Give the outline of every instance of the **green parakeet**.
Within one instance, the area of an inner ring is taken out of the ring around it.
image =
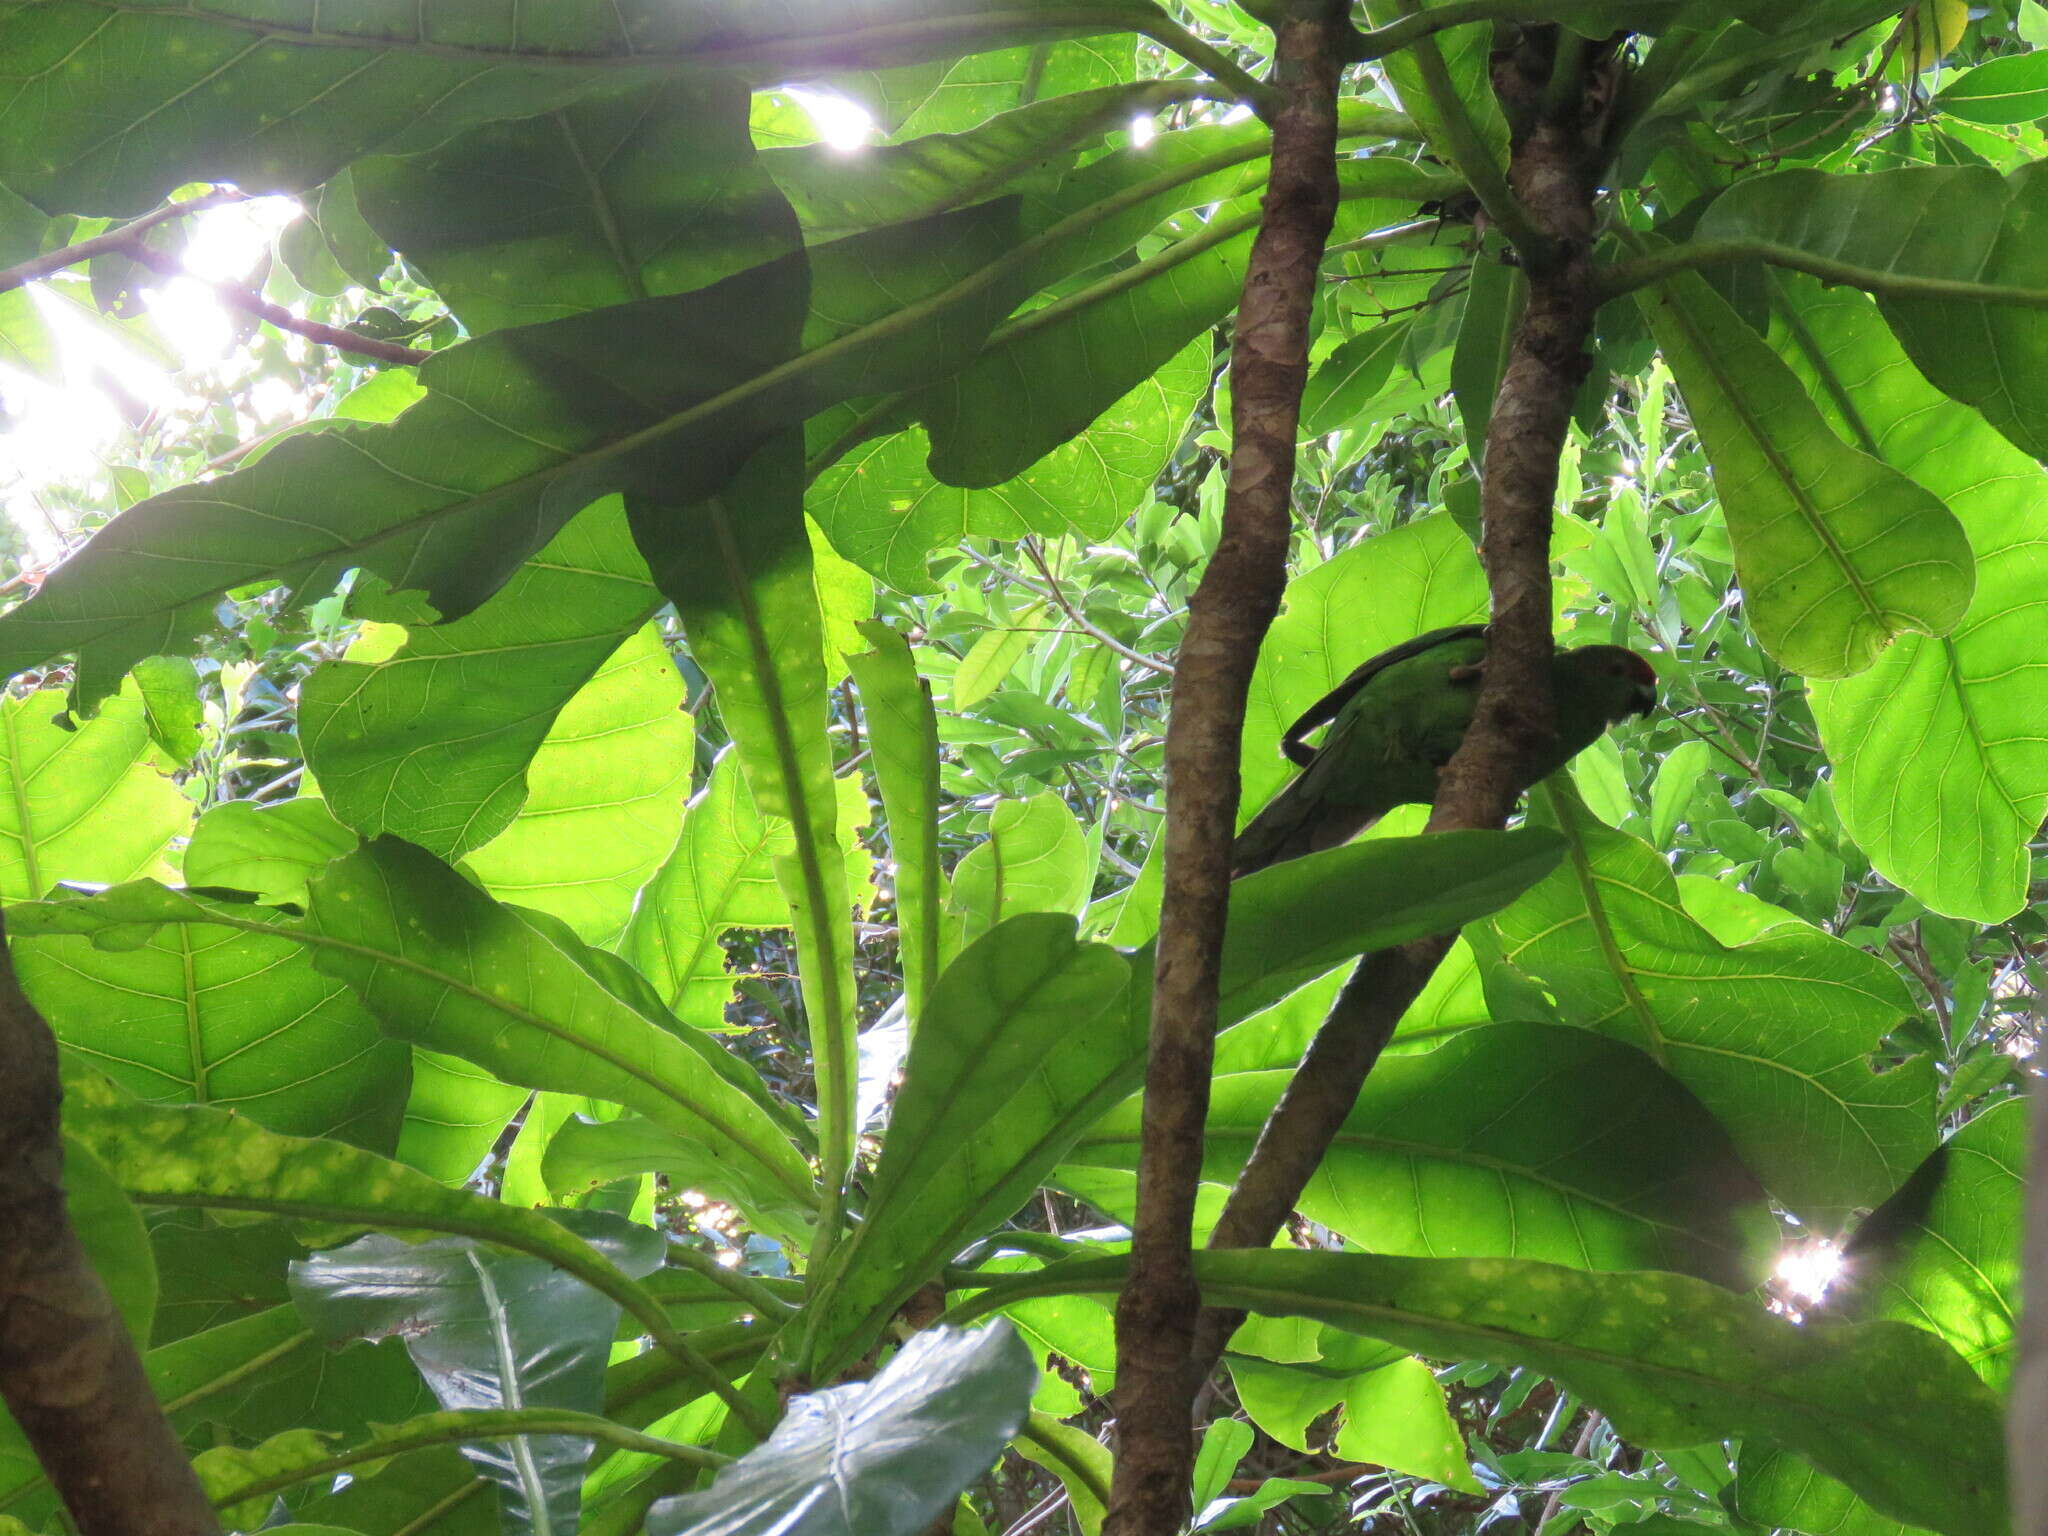
[[[1249,874],[1270,864],[1343,844],[1400,804],[1434,802],[1438,773],[1457,749],[1473,716],[1486,639],[1483,624],[1436,629],[1369,659],[1293,724],[1282,739],[1282,751],[1304,769],[1240,832],[1233,846],[1233,877]],[[1598,645],[1556,652],[1551,668],[1557,735],[1555,745],[1521,789],[1559,769],[1617,721],[1655,708],[1655,674],[1646,660],[1628,648]],[[1325,723],[1330,727],[1320,748],[1309,747],[1303,738]]]

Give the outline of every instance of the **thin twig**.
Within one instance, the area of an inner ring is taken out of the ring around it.
[[[1121,643],[1087,619],[1070,601],[1057,577],[1051,570],[1034,540],[1028,538],[1021,542],[1025,553],[1044,577],[1050,597],[1079,629],[1105,645],[1115,653],[1157,674],[1170,678],[1176,673],[1171,664],[1157,660]]]
[[[1423,35],[1411,45],[1410,54],[1443,131],[1444,142],[1437,146],[1453,163],[1488,216],[1517,250],[1525,268],[1538,269],[1550,263],[1553,253],[1550,241],[1539,232],[1513,191],[1508,178],[1483,139],[1459,95],[1433,35]],[[1418,0],[1402,0],[1402,8],[1412,16],[1420,14]]]
[[[0,271],[0,293],[7,292],[103,254],[128,251],[140,235],[164,222],[245,199],[246,195],[232,188],[221,188],[180,203],[173,203],[100,235],[46,253]]]
[[[1167,17],[1161,15],[1150,19],[1135,30],[1230,88],[1262,118],[1269,120],[1280,103],[1280,93],[1267,83],[1260,81],[1217,49]]]
[[[1105,632],[1070,607],[1062,593],[1053,588],[1045,587],[985,556],[964,543],[960,549],[971,560],[1024,589],[1056,603],[1082,632],[1126,659],[1151,671],[1170,678],[1175,674],[1171,665],[1132,649]]]
[[[1602,1416],[1597,1412],[1592,1412],[1576,1441],[1571,1454],[1576,1457],[1583,1459],[1587,1456],[1593,1439],[1603,1421]],[[1551,1493],[1547,1499],[1535,1527],[1536,1532],[1542,1532],[1556,1516],[1560,1507],[1563,1489],[1559,1488]]]
[[[211,290],[223,302],[283,330],[319,344],[396,365],[418,365],[432,356],[431,352],[363,335],[357,332],[300,317],[236,283],[205,279],[190,273],[176,256],[151,250],[138,241],[121,248],[121,254],[166,277],[187,278]]]

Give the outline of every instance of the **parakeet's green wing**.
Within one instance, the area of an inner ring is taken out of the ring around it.
[[[1438,766],[1456,749],[1471,714],[1477,664],[1484,656],[1483,626],[1461,626],[1432,632],[1373,658],[1328,697],[1340,699],[1322,747],[1309,755],[1306,767],[1241,832],[1233,845],[1233,871],[1240,876],[1279,861],[1341,845],[1399,804],[1431,800]],[[1292,736],[1316,728],[1327,699],[1298,721]],[[1461,683],[1454,675],[1461,668],[1473,669]]]
[[[1308,708],[1282,735],[1281,750],[1292,761],[1305,768],[1315,759],[1318,749],[1306,745],[1305,736],[1333,720],[1372,679],[1389,667],[1448,642],[1485,636],[1486,626],[1481,623],[1436,628],[1374,655],[1351,672],[1338,685]]]

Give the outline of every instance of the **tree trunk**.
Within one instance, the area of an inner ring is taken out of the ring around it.
[[[1520,215],[1541,245],[1521,253],[1531,289],[1487,427],[1482,488],[1482,557],[1489,585],[1491,630],[1473,723],[1441,778],[1428,830],[1500,828],[1514,807],[1525,763],[1539,754],[1555,730],[1549,675],[1553,647],[1549,546],[1560,455],[1587,364],[1585,350],[1597,301],[1591,257],[1599,123],[1584,85],[1557,102],[1549,80],[1560,62],[1554,49],[1538,48],[1541,75],[1525,74],[1528,52],[1511,53],[1496,64],[1495,88],[1514,119],[1533,125],[1514,144],[1507,180]],[[1440,935],[1365,957],[1350,978],[1264,1127],[1212,1237],[1212,1247],[1265,1247],[1277,1235],[1345,1119],[1388,1039],[1449,948],[1455,935]],[[1213,1368],[1244,1314],[1222,1309],[1204,1315],[1198,1331],[1194,1363],[1201,1374]],[[1570,49],[1574,72],[1585,63],[1581,47],[1552,29],[1530,29],[1539,38]]]
[[[2019,1353],[2009,1401],[2007,1438],[2014,1536],[2048,1536],[2048,1078],[2036,1077],[2032,1087],[2030,1151],[2027,1167]]]
[[[1176,666],[1166,747],[1165,879],[1145,1087],[1131,1275],[1117,1306],[1118,1443],[1107,1536],[1172,1536],[1185,1518],[1193,1460],[1192,1407],[1202,1376],[1190,1357],[1200,1302],[1192,1271],[1192,1222],[1211,1079],[1222,941],[1227,914],[1244,708],[1253,666],[1284,589],[1292,528],[1291,499],[1299,414],[1316,283],[1338,199],[1335,157],[1340,41],[1350,33],[1342,0],[1290,0],[1277,30],[1271,173],[1238,313],[1231,364],[1233,444],[1219,544],[1194,595]]]
[[[141,1359],[103,1284],[86,1259],[69,1219],[64,1193],[57,1047],[52,1032],[17,983],[0,920],[0,1397],[25,1434],[82,1536],[208,1536],[219,1531],[218,1520],[148,1383]]]

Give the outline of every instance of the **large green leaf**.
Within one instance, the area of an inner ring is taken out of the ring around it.
[[[349,983],[390,1034],[475,1062],[503,1080],[554,1092],[590,1095],[627,1106],[720,1152],[734,1170],[732,1197],[744,1203],[753,1187],[772,1188],[801,1205],[810,1199],[811,1174],[751,1069],[711,1039],[670,1021],[638,974],[540,917],[494,903],[430,855],[397,840],[381,839],[329,867],[314,883],[307,922],[318,965]]]
[[[826,1298],[813,1347],[820,1361],[865,1348],[885,1319],[965,1243],[1024,1202],[1054,1147],[1028,1147],[984,1134],[994,1118],[1022,1132],[1029,1123],[1041,1139],[1061,1134],[1064,1111],[1087,1090],[1096,1052],[1070,1051],[1070,1043],[1114,1032],[1101,1017],[1121,998],[1130,970],[1120,955],[1106,945],[1077,943],[1072,918],[1043,913],[1013,918],[968,947],[942,974],[914,1038],[861,1227],[842,1249],[841,1265]]]
[[[417,1245],[376,1234],[293,1265],[293,1301],[318,1335],[328,1343],[399,1336],[444,1410],[557,1408],[595,1415],[603,1406],[605,1365],[619,1314],[617,1303],[540,1259],[491,1251],[470,1239],[442,1238]],[[581,1437],[548,1435],[466,1442],[463,1453],[498,1486],[507,1530],[541,1532],[574,1530],[591,1442]],[[563,1211],[561,1218],[624,1272],[640,1279],[661,1266],[664,1244],[657,1232],[600,1213]]]
[[[926,468],[931,442],[923,428],[915,428],[854,447],[819,475],[807,501],[837,549],[901,592],[936,591],[925,563],[932,551],[952,547],[967,535],[1011,539],[1030,533],[1093,542],[1108,538],[1145,500],[1181,436],[1190,410],[1210,379],[1208,339],[1199,337],[1140,380],[1076,435],[1051,449],[1016,477],[988,487],[967,488],[938,481]]]
[[[1110,134],[1127,130],[1134,116],[1169,105],[1205,89],[1196,82],[1150,80],[1069,92],[1043,91],[1040,99],[1007,110],[962,131],[931,131],[901,143],[867,148],[857,157],[825,144],[765,150],[759,163],[792,204],[807,240],[829,240],[881,225],[916,219],[1012,190],[1048,196],[1070,169],[1074,155]]]
[[[219,1105],[247,1115],[260,1125],[295,1136],[329,1136],[386,1153],[396,1144],[410,1076],[409,1051],[386,1037],[344,984],[315,970],[306,949],[279,931],[284,919],[265,909],[249,909],[250,929],[165,926],[138,947],[110,951],[79,935],[19,940],[14,949],[21,982],[67,1049],[146,1101]]]
[[[429,855],[402,843],[384,839],[329,867],[312,892],[312,911],[304,924],[276,926],[267,912],[138,881],[94,896],[23,905],[10,911],[10,925],[23,934],[87,934],[107,948],[134,948],[164,925],[206,925],[293,938],[313,952],[323,969],[343,974],[390,1033],[413,1037],[444,1052],[464,1051],[523,1087],[586,1095],[640,1109],[677,1132],[720,1150],[734,1180],[806,1206],[811,1201],[809,1169],[793,1144],[805,1131],[770,1095],[749,1066],[668,1014],[644,978],[613,956],[584,945],[555,919],[499,905]],[[416,1056],[416,1075],[430,1061],[470,1062],[423,1052]],[[484,1081],[501,1090],[506,1084],[484,1072]]]
[[[1127,35],[1106,34],[1031,47],[1021,46],[926,62],[858,76],[832,76],[838,87],[873,110],[878,123],[900,141],[919,135],[964,132],[1007,111],[1061,96],[1082,94],[1134,81],[1141,44]]]
[[[1423,838],[1373,840],[1271,867],[1235,884],[1222,964],[1218,1023],[1226,1027],[1363,951],[1446,930],[1509,902],[1554,867],[1559,845],[1544,831],[1462,832]],[[957,1057],[947,1029],[919,1031],[906,1081],[915,1083],[921,1059],[936,1059],[953,1099],[941,1108],[958,1135],[906,1168],[953,1217],[943,1241],[937,1213],[919,1227],[905,1219],[894,1262],[870,1270],[872,1286],[915,1288],[912,1262],[942,1263],[975,1228],[970,1216],[1015,1209],[1091,1124],[1140,1087],[1149,1028],[1153,952],[1150,943],[1130,955],[1129,979],[1121,998],[1082,1031],[1040,1022],[1055,1038],[1037,1042],[1044,1068],[1028,1080],[986,1058]],[[888,1313],[869,1304],[855,1287],[852,1300],[835,1303],[832,1356],[819,1355],[819,1366],[835,1365]],[[946,975],[1000,971],[998,938],[1014,932],[1067,933],[1056,918],[1017,918],[969,949]],[[877,1215],[871,1206],[869,1224],[851,1244],[856,1259]],[[891,1137],[903,1135],[904,1112],[899,1106]],[[940,1175],[933,1160],[972,1176]],[[1004,1021],[983,1014],[985,1029]]]
[[[860,626],[875,649],[847,657],[860,695],[877,785],[887,819],[893,898],[896,911],[908,1018],[913,1031],[941,969],[941,910],[945,877],[939,850],[939,741],[937,719],[928,682],[920,676],[908,641],[879,620]]]
[[[774,928],[788,924],[788,908],[774,874],[775,861],[793,852],[794,838],[786,819],[762,815],[744,781],[737,752],[721,753],[701,794],[688,807],[675,848],[641,894],[620,951],[654,986],[666,1004],[687,1024],[712,1031],[721,1028],[734,985],[719,938],[733,928]]]
[[[679,67],[734,68],[771,82],[835,69],[868,68],[1142,26],[1159,14],[1142,0],[805,0],[760,7],[721,0],[554,0],[543,19],[472,5],[424,16],[408,11],[283,16],[259,0],[216,0],[175,10],[136,9],[106,0],[35,0],[0,7],[0,83],[15,102],[0,136],[0,180],[50,212],[135,213],[172,187],[196,180],[231,181],[251,191],[302,190],[374,149],[406,154],[432,148],[470,124],[544,113],[600,88],[662,78]]]
[[[1864,671],[1899,633],[1946,636],[1963,616],[1975,587],[1972,556],[1962,525],[1937,496],[1883,461],[1835,436],[1798,380],[1702,277],[1684,273],[1640,300],[1711,460],[1748,615],[1759,643],[1786,668],[1817,678],[1845,677]]]
[[[543,115],[483,125],[426,154],[372,159],[351,173],[363,217],[425,275],[472,335],[694,289],[788,253],[798,237],[789,206],[756,163],[748,125],[749,96],[738,81],[719,75],[706,75],[590,97]]]
[[[1483,449],[1493,408],[1527,301],[1527,280],[1520,270],[1484,249],[1474,257],[1450,369],[1454,397],[1475,462],[1483,462]],[[1357,340],[1370,344],[1393,327],[1382,326]]]
[[[1737,1458],[1737,1476],[1733,1491],[1735,1508],[1743,1518],[1763,1526],[1822,1536],[1914,1536],[1926,1528],[1878,1513],[1845,1484],[1816,1470],[1809,1462],[1760,1440],[1744,1443]]]
[[[2016,1364],[2028,1112],[2024,1098],[2011,1098],[1984,1112],[1937,1148],[1902,1189],[1861,1224],[1845,1252],[1846,1314],[1859,1319],[1889,1319],[1916,1324],[1946,1339],[1993,1389],[2006,1389]]]
[[[1978,590],[1963,621],[1945,638],[1904,635],[1865,674],[1811,688],[1814,714],[1835,773],[1836,800],[1847,829],[1881,873],[1938,911],[1990,922],[2010,917],[2025,904],[2030,876],[2029,843],[2048,808],[2048,749],[2035,725],[2048,702],[2048,636],[2034,616],[2040,584],[2038,551],[2048,538],[2048,479],[2028,456],[2004,441],[1972,412],[1945,399],[1910,366],[1869,302],[1854,291],[1781,280],[1772,337],[1836,429],[1943,497],[1962,521],[1975,551]]]
[[[309,764],[337,816],[366,835],[397,834],[452,859],[488,841],[509,825],[527,794],[526,767],[566,703],[660,604],[616,498],[605,498],[569,523],[482,606],[456,622],[413,628],[398,649],[372,663],[342,660],[320,667],[303,686],[299,720]]]
[[[153,751],[143,706],[131,689],[111,700],[98,718],[70,731],[58,726],[63,704],[58,693],[47,691],[0,700],[0,888],[0,899],[13,902],[40,898],[58,881],[118,882],[148,871],[190,821],[191,805],[152,764]]]
[[[1734,239],[1768,254],[1773,249],[1842,265],[1830,279],[1849,282],[1892,275],[1956,283],[1957,298],[1888,297],[1881,301],[1887,319],[1919,369],[1943,391],[1981,411],[1991,424],[2038,460],[2048,454],[2048,313],[2041,307],[1991,303],[1965,296],[1972,285],[2048,295],[2048,251],[2034,235],[2048,201],[2048,176],[2039,162],[2029,162],[2005,177],[1984,166],[1922,167],[1844,175],[1797,169],[1743,181],[1717,199],[1700,221],[1698,239]]]
[[[1843,1254],[1844,1272],[1823,1304],[1830,1314],[1859,1319],[1890,1319],[1919,1326],[1947,1340],[1994,1390],[2005,1391],[2015,1362],[2026,1144],[2026,1103],[2010,1098],[1979,1116],[1936,1150],[1899,1191],[1860,1224]],[[1874,1510],[1847,1487],[1792,1454],[1761,1441],[1749,1441],[1739,1457],[1735,1500],[1744,1517],[1764,1524],[1834,1536],[1909,1536],[1912,1528]]]
[[[217,1433],[210,1425],[235,1417],[233,1400],[257,1383],[326,1355],[290,1306],[278,1304],[256,1314],[149,1350],[143,1361],[154,1394],[182,1431],[204,1423],[206,1439]],[[36,1516],[39,1504],[54,1506],[54,1498],[42,1489],[43,1475],[34,1455],[12,1420],[0,1415],[0,1507],[17,1516]],[[346,1360],[328,1355],[327,1367],[339,1376],[372,1351],[351,1350]],[[380,1410],[405,1412],[403,1404],[385,1403]]]
[[[790,823],[794,846],[774,866],[795,930],[818,1108],[822,1174],[828,1202],[836,1201],[853,1156],[857,1017],[846,848],[852,828],[841,829],[828,724],[830,683],[824,663],[824,628],[803,508],[801,438],[790,432],[756,456],[725,493],[692,510],[667,501],[629,503],[637,540],[648,553],[658,587],[677,605],[695,659],[719,690],[720,708],[757,807]]]
[[[2048,55],[2031,50],[1995,58],[1961,73],[1944,85],[1935,101],[1943,114],[1973,123],[2000,125],[2035,121],[2048,114]]]
[[[372,1533],[420,1532],[435,1536],[502,1536],[491,1488],[452,1447],[404,1453],[382,1469],[358,1468],[353,1482],[302,1506],[301,1517],[330,1521],[344,1529]],[[658,1353],[642,1353],[614,1365],[606,1374],[606,1415],[615,1425],[653,1425],[699,1445],[715,1439],[723,1419],[723,1406],[688,1383],[671,1360]],[[769,1331],[758,1326],[720,1330],[694,1336],[704,1358],[732,1374],[743,1374],[754,1366],[770,1338]],[[589,1498],[611,1471],[610,1446],[600,1445],[585,1493]],[[626,1536],[628,1532],[606,1524],[596,1509],[585,1509],[585,1528]],[[697,1413],[672,1431],[667,1416],[695,1401]],[[649,1286],[661,1283],[665,1270],[650,1278]],[[363,1420],[348,1428],[359,1437]]]
[[[498,898],[562,918],[585,942],[611,948],[625,930],[639,891],[669,855],[680,830],[694,762],[694,720],[684,712],[684,684],[657,629],[645,625],[624,643],[558,714],[548,735],[526,768],[527,800],[508,827],[467,857],[466,866]]]
[[[1776,1228],[1760,1189],[1722,1130],[1695,1098],[1640,1051],[1584,1030],[1539,1024],[1503,1024],[1463,1031],[1432,1052],[1381,1061],[1297,1204],[1301,1212],[1368,1251],[1422,1256],[1530,1258],[1594,1269],[1658,1269],[1689,1273],[1743,1290],[1761,1281],[1775,1256]],[[1204,1178],[1216,1184],[1234,1181],[1292,1073],[1270,1071],[1222,1076],[1215,1085],[1205,1136]],[[1134,1098],[1091,1129],[1068,1156],[1074,1163],[1135,1168],[1140,1107]]]
[[[324,800],[303,796],[279,803],[227,801],[208,808],[195,823],[181,863],[188,885],[249,892],[265,899],[303,905],[307,881],[321,866],[356,847],[358,837],[336,819]]]
[[[153,1252],[160,1286],[153,1340],[165,1344],[287,1302],[286,1267],[291,1260],[304,1257],[307,1250],[286,1221],[250,1221],[234,1217],[226,1225],[202,1211],[158,1210],[150,1214],[148,1239]]]
[[[1492,27],[1484,23],[1443,29],[1387,56],[1380,65],[1401,105],[1408,111],[1441,161],[1457,166],[1468,141],[1504,172],[1508,159],[1508,126],[1490,85],[1489,60],[1493,42]],[[1367,0],[1364,13],[1373,23],[1385,25],[1418,8],[1404,0]],[[1432,89],[1422,60],[1426,50],[1452,88],[1447,99]],[[1453,121],[1463,120],[1462,131]]]
[[[672,1332],[656,1301],[598,1251],[544,1215],[440,1184],[415,1170],[334,1140],[285,1137],[225,1111],[199,1107],[163,1108],[129,1100],[110,1081],[95,1074],[69,1072],[66,1079],[65,1128],[102,1161],[131,1198],[141,1204],[237,1211],[406,1231],[432,1231],[477,1239],[546,1261],[623,1304],[661,1340]]]
[[[1037,1372],[1029,1353],[1010,1326],[1001,1323],[968,1333],[938,1328],[917,1334],[870,1380],[795,1398],[770,1440],[718,1474],[709,1490],[662,1501],[648,1515],[649,1536],[751,1536],[772,1531],[785,1536],[920,1536],[999,1456],[1024,1423]]]
[[[390,424],[292,439],[247,470],[152,497],[115,519],[23,605],[0,618],[0,671],[14,672],[65,649],[80,654],[77,694],[89,708],[136,658],[175,648],[207,617],[204,604],[226,588],[277,578],[319,592],[352,566],[421,592],[444,619],[473,611],[582,508],[612,490],[647,489],[680,509],[715,491],[775,432],[844,397],[919,385],[961,363],[1014,300],[1029,253],[1015,245],[1015,201],[1005,200],[781,258],[699,290],[495,333],[439,353],[420,369],[428,396]]]
[[[1695,1094],[1730,1133],[1743,1159],[1776,1198],[1807,1222],[1837,1221],[1888,1196],[1930,1150],[1933,1140],[1932,1074],[1924,1057],[1880,1073],[1872,1070],[1871,1053],[1914,1006],[1897,975],[1878,958],[1816,928],[1794,923],[1743,944],[1725,944],[1683,908],[1671,869],[1649,845],[1603,826],[1555,784],[1546,793],[1571,846],[1563,867],[1492,921],[1508,963],[1536,979],[1556,998],[1563,1018],[1624,1039],[1646,1052]]]
[[[1185,238],[1005,324],[971,365],[913,399],[906,407],[932,435],[931,473],[951,486],[988,487],[1011,481],[1122,399],[1195,338],[1229,314],[1240,296],[1245,265],[1260,215],[1255,198],[1247,196],[1226,204],[1207,221],[1186,220]],[[1362,231],[1412,215],[1417,204],[1445,195],[1444,181],[1390,156],[1341,160],[1344,229]]]
[[[2002,1417],[1998,1400],[1949,1347],[1921,1330],[1894,1323],[1794,1325],[1745,1297],[1684,1276],[1653,1273],[1603,1274],[1515,1260],[1432,1259],[1297,1251],[1221,1251],[1195,1255],[1196,1274],[1209,1301],[1266,1315],[1301,1316],[1435,1357],[1533,1368],[1608,1416],[1621,1438],[1649,1449],[1676,1449],[1756,1433],[1795,1448],[1886,1511],[1956,1536],[2002,1536],[2005,1531]],[[1028,1294],[1115,1292],[1124,1283],[1127,1259],[1072,1260],[996,1285],[956,1315],[976,1315]]]
[[[82,1248],[138,1347],[146,1347],[151,1337],[158,1293],[158,1278],[154,1257],[141,1215],[111,1173],[88,1148],[67,1136],[63,1151],[63,1177],[67,1216]]]
[[[458,1057],[416,1048],[413,1053],[413,1077],[397,1154],[401,1160],[448,1184],[462,1184],[474,1177],[515,1115],[530,1099],[526,1088],[504,1083],[484,1069]]]
[[[1088,839],[1069,807],[1050,790],[1025,800],[1004,800],[990,814],[987,838],[971,849],[955,868],[948,903],[947,954],[954,953],[1010,917],[1035,912],[1080,915],[1093,881]]]
[[[1278,751],[1282,733],[1306,709],[1370,656],[1430,629],[1486,618],[1486,581],[1471,543],[1447,513],[1420,518],[1358,543],[1288,584],[1281,612],[1267,633],[1250,687],[1241,753],[1242,810],[1247,819],[1296,771]]]
[[[1281,1363],[1234,1351],[1225,1357],[1240,1401],[1255,1425],[1282,1443],[1305,1453],[1322,1445],[1347,1462],[1368,1462],[1473,1493],[1482,1491],[1471,1470],[1462,1434],[1445,1401],[1445,1389],[1423,1362],[1390,1346],[1325,1327],[1314,1342],[1313,1360]],[[1341,1404],[1342,1412],[1333,1422],[1323,1417]],[[1310,1422],[1323,1420],[1312,1440]]]

